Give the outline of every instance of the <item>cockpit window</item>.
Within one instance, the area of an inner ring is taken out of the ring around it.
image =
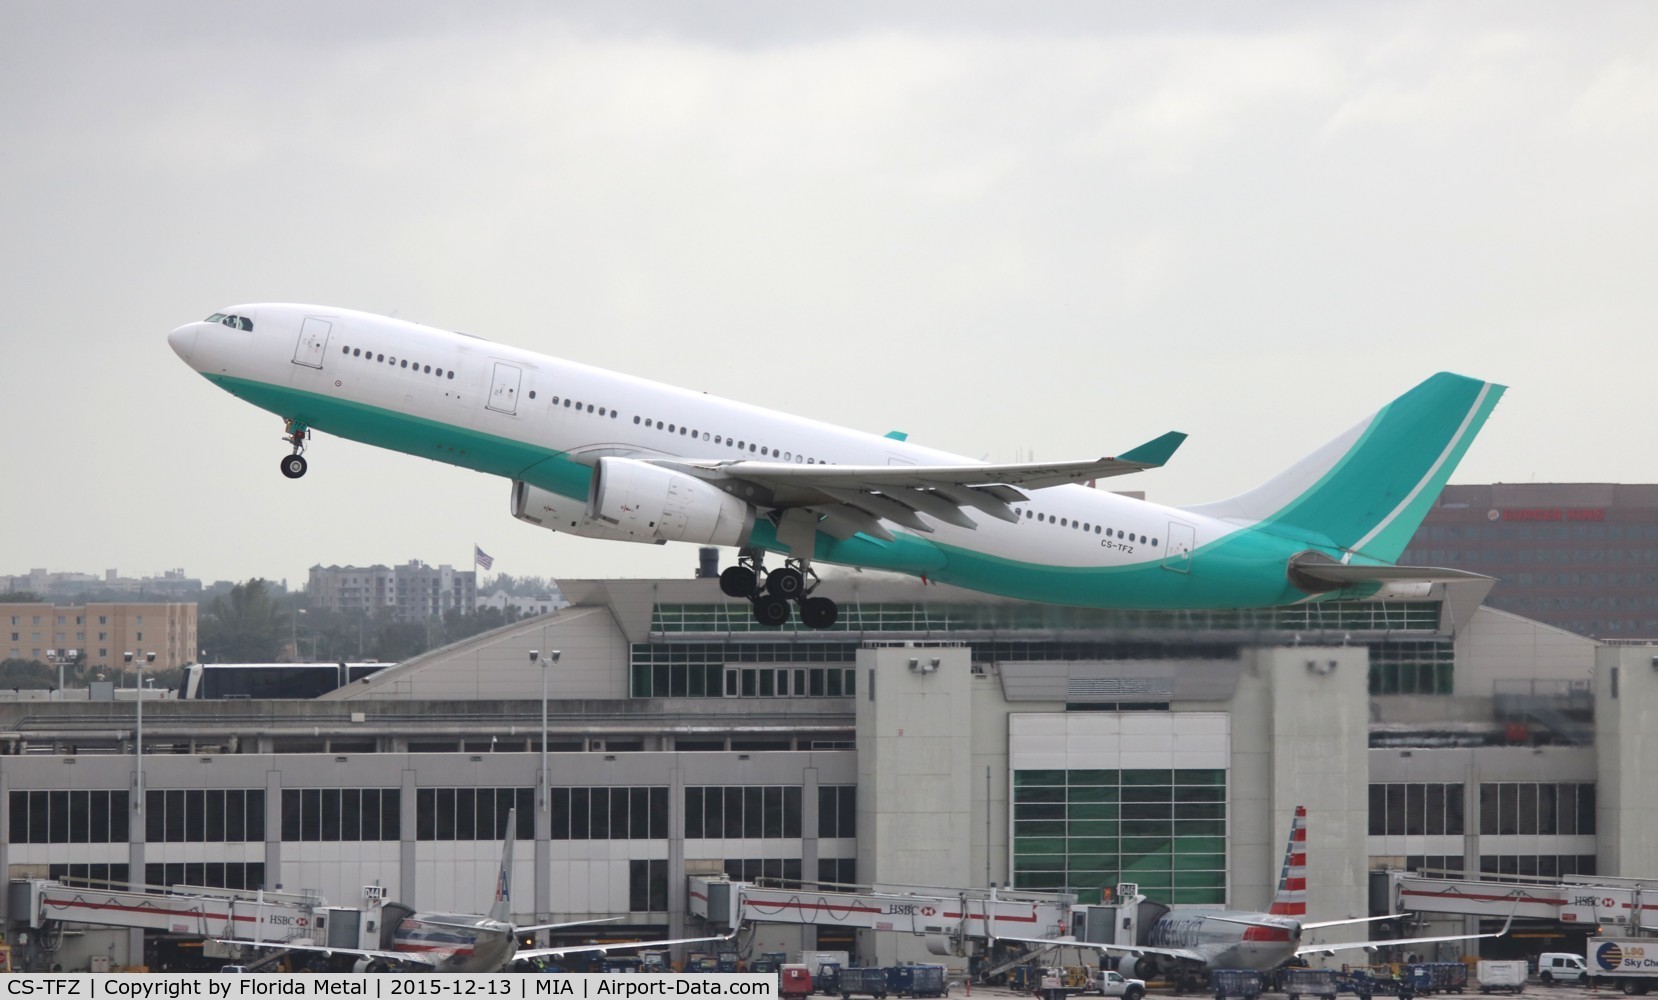
[[[205,322],[216,322],[231,328],[251,332],[253,328],[252,320],[244,317],[228,314],[215,313],[207,318]]]

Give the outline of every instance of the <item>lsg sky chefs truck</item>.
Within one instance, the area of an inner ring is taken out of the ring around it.
[[[1589,938],[1586,957],[1589,975],[1598,983],[1616,986],[1626,995],[1647,994],[1658,982],[1658,938],[1637,939],[1617,938]]]

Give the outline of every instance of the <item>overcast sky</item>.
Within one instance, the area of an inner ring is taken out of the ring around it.
[[[469,563],[476,542],[514,575],[686,576],[696,551],[567,538],[510,519],[507,482],[318,435],[301,482],[280,477],[281,421],[214,388],[172,355],[165,333],[235,302],[309,301],[391,314],[575,359],[991,460],[1096,458],[1176,428],[1192,435],[1169,468],[1113,483],[1177,505],[1221,498],[1256,484],[1437,369],[1452,369],[1512,386],[1453,482],[1658,481],[1654,388],[1658,383],[1658,3],[749,3],[5,2],[0,4],[0,402],[7,417],[0,508],[0,575],[32,568],[145,576],[176,567],[207,580],[263,576],[299,584],[312,563]]]

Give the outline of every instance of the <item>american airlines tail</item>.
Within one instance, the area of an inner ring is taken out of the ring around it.
[[[502,859],[498,874],[494,901],[487,915],[490,919],[503,922],[511,922],[511,890],[513,851],[516,832],[516,807],[509,810],[506,822],[507,829],[503,845]]]
[[[1296,806],[1287,844],[1277,892],[1269,908],[1269,914],[1291,916],[1301,920],[1306,914],[1306,880],[1305,876],[1306,810],[1304,806]]]
[[[1444,372],[1431,376],[1365,420],[1257,488],[1226,500],[1189,508],[1191,512],[1340,551],[1340,562],[1392,563],[1397,560],[1505,390],[1505,386]]]

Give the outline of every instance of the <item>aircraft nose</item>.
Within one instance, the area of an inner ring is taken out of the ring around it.
[[[187,363],[191,363],[197,340],[199,325],[192,323],[175,329],[168,336],[168,340],[171,347],[179,357]]]

